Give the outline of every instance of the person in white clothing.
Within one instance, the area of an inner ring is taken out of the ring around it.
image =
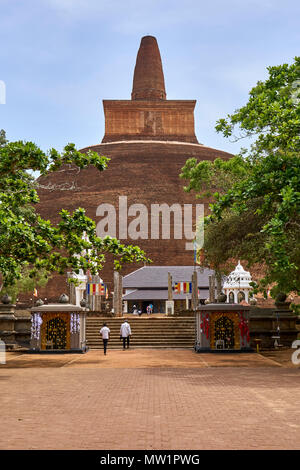
[[[101,327],[100,334],[102,335],[104,351],[104,355],[106,355],[107,347],[108,342],[110,337],[110,330],[107,326],[106,323],[104,323],[102,329]]]
[[[131,332],[131,329],[127,319],[125,319],[120,328],[120,339],[124,340],[123,341],[123,350],[125,350],[125,345],[127,341],[127,349],[129,348]]]

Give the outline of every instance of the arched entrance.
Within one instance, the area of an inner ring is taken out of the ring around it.
[[[229,318],[225,315],[222,316],[215,321],[214,334],[215,344],[216,348],[225,349],[234,349],[235,345],[234,322],[233,320]]]
[[[46,349],[67,349],[67,325],[65,321],[60,317],[56,317],[51,319],[47,321],[46,326]]]

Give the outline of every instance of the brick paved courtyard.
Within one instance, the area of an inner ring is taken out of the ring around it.
[[[46,355],[42,356],[13,353],[7,354],[7,365],[0,365],[1,406],[0,449],[216,449],[295,449],[300,447],[300,367],[288,367],[268,358],[255,354],[228,355],[206,354],[196,354],[191,351],[160,351],[110,351],[106,358],[99,351],[92,351],[85,355]]]

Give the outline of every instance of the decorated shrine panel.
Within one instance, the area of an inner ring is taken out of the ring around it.
[[[54,312],[50,312],[43,315],[43,321],[41,331],[41,350],[52,349],[70,349],[70,315],[66,313]]]
[[[239,326],[240,320],[238,312],[213,312],[210,316],[210,345],[211,349],[240,349],[240,328]]]

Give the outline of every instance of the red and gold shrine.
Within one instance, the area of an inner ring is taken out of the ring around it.
[[[230,352],[241,351],[252,351],[250,346],[249,312],[251,307],[238,304],[228,304],[219,303],[215,304],[209,304],[200,308],[196,313],[196,335],[195,350],[198,352],[205,352],[209,351],[213,352],[222,351]]]
[[[50,304],[31,308],[31,339],[30,348],[31,352],[86,352],[88,349],[86,343],[86,312],[83,308],[70,304]]]

